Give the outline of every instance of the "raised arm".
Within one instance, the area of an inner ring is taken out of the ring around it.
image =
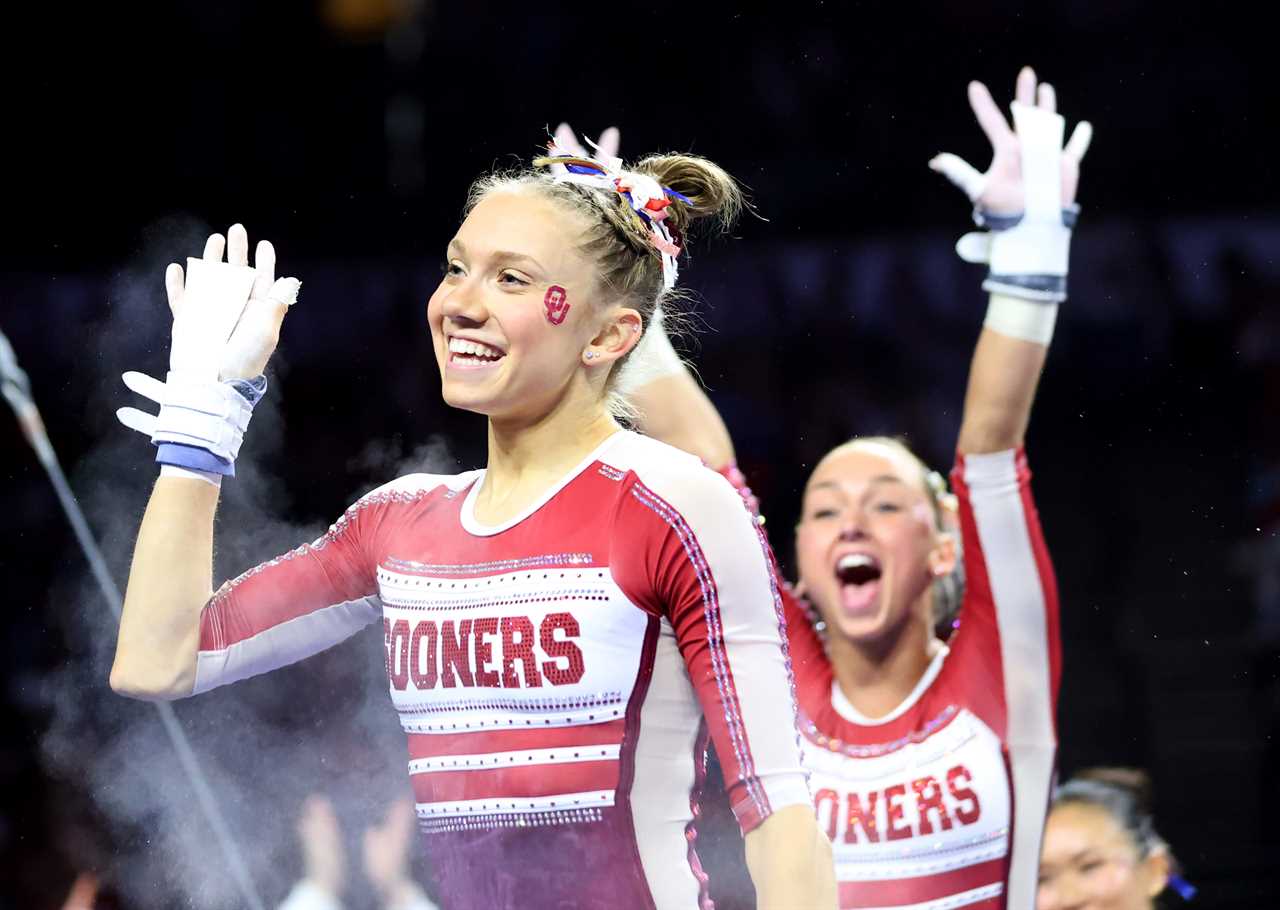
[[[166,272],[166,288],[173,319],[170,371],[164,383],[136,373],[125,374],[126,385],[163,406],[158,417],[127,407],[118,415],[124,424],[147,434],[158,447],[161,474],[148,503],[134,551],[110,685],[119,693],[145,698],[177,698],[191,693],[195,680],[202,609],[212,595],[213,526],[222,475],[234,474],[233,463],[254,403],[266,387],[260,376],[277,342],[280,325],[300,286],[295,278],[274,280],[275,256],[271,243],[259,242],[254,269],[248,266],[248,239],[243,226],[234,225],[225,239],[217,233],[209,238],[202,259],[189,259],[187,273],[173,263]]]
[[[939,155],[931,165],[964,189],[975,204],[975,219],[989,231],[963,237],[957,249],[965,259],[991,264],[984,286],[992,296],[972,363],[958,446],[960,457],[952,475],[958,497],[966,579],[960,626],[951,642],[951,663],[978,681],[970,705],[1003,739],[1013,786],[1013,817],[1006,899],[1010,908],[1034,905],[1042,826],[1052,780],[1057,741],[1054,717],[1061,670],[1057,588],[1030,488],[1030,473],[1021,448],[1060,302],[1065,300],[1068,252],[1079,164],[1092,130],[1082,123],[1063,148],[1064,126],[1051,85],[1036,85],[1036,76],[1028,67],[1018,75],[1012,130],[984,86],[973,82],[968,89],[971,104],[994,149],[992,165],[984,175],[951,155]]]
[[[969,85],[969,99],[978,121],[993,145],[993,161],[983,174],[951,154],[938,155],[930,164],[966,192],[975,205],[975,220],[989,231],[966,235],[956,247],[964,259],[991,264],[984,288],[992,293],[987,314],[973,357],[958,444],[960,453],[981,454],[1018,448],[1023,441],[1060,302],[1065,299],[1069,239],[1078,208],[1075,204],[1080,162],[1092,137],[1090,124],[1081,122],[1064,149],[1064,121],[1056,112],[1056,92],[1048,83],[1037,85],[1035,73],[1028,66],[1018,76],[1011,128],[985,86],[976,82]]]
[[[623,388],[630,402],[637,409],[639,429],[647,435],[695,455],[714,470],[723,471],[735,463],[735,454],[731,436],[720,414],[699,383],[676,354],[667,335],[663,321],[660,317],[647,330],[626,369]]]

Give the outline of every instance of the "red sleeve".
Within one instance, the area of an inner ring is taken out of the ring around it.
[[[661,524],[647,545],[654,597],[672,628],[717,751],[734,812],[744,832],[751,830],[780,807],[811,802],[805,774],[800,764],[793,682],[787,653],[780,596],[773,577],[771,556],[760,530],[733,488],[711,472],[701,470],[662,485],[660,492],[636,481],[632,499]]]
[[[404,498],[387,486],[368,495],[350,508],[322,537],[254,568],[222,586],[202,611],[194,694],[290,664],[339,643],[380,616],[373,540],[386,524],[397,501]]]

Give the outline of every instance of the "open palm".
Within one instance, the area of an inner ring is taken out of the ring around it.
[[[945,175],[965,192],[980,210],[998,216],[1018,215],[1025,210],[1021,150],[1018,137],[985,85],[975,80],[968,85],[969,102],[979,123],[992,145],[993,154],[991,164],[984,174],[951,153],[938,154],[930,163],[931,168]],[[1064,208],[1074,205],[1078,185],[1080,163],[1092,139],[1092,126],[1083,120],[1077,126],[1061,154],[1061,201]],[[1056,113],[1057,99],[1053,85],[1038,82],[1031,67],[1024,67],[1018,75],[1014,102]]]

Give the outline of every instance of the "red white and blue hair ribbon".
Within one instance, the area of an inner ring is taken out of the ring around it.
[[[553,143],[550,150],[553,156],[566,158],[565,164],[552,164],[551,171],[554,181],[573,183],[616,192],[624,198],[649,229],[651,242],[661,255],[664,287],[669,289],[675,286],[678,275],[678,256],[681,250],[678,235],[672,232],[664,222],[668,216],[667,209],[674,198],[689,204],[689,199],[676,191],[661,185],[653,176],[623,169],[621,159],[616,157],[588,159],[566,154]]]

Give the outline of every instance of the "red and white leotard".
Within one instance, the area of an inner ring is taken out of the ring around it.
[[[202,612],[197,693],[305,658],[381,618],[392,698],[408,738],[409,772],[444,908],[696,908],[706,891],[691,836],[709,733],[723,766],[735,815],[747,831],[782,806],[810,801],[796,736],[794,691],[782,628],[782,607],[765,542],[732,486],[686,453],[627,431],[609,438],[539,502],[500,527],[480,526],[473,511],[484,473],[406,476],[360,499],[322,538],[230,581]]]
[[[804,763],[809,770],[819,821],[832,839],[841,908],[920,910],[1034,907],[1041,832],[1050,792],[1056,741],[1054,716],[1060,668],[1056,583],[1030,492],[1030,474],[1022,450],[960,457],[951,476],[960,506],[966,585],[959,626],[948,647],[942,647],[911,694],[891,714],[873,719],[860,715],[840,690],[823,647],[798,603],[786,591],[788,628],[799,694]]]

